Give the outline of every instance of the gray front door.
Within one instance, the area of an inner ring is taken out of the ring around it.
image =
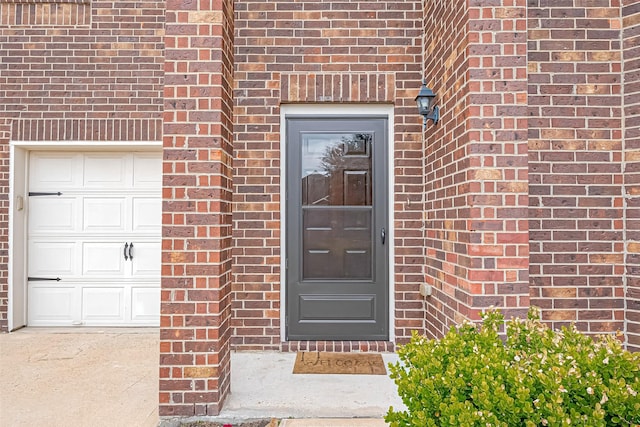
[[[288,118],[286,124],[287,140],[287,189],[286,212],[287,216],[286,289],[287,338],[291,340],[388,340],[388,195],[386,154],[387,150],[387,118],[327,118]]]

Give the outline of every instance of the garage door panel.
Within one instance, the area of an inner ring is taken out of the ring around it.
[[[134,257],[132,261],[132,274],[134,277],[147,276],[156,277],[160,274],[161,254],[161,242],[136,242],[132,253]]]
[[[85,156],[84,163],[84,186],[91,188],[125,188],[129,186],[127,180],[126,156],[118,155],[92,155],[90,154]]]
[[[123,287],[116,288],[112,287],[84,287],[82,290],[82,317],[83,321],[97,321],[101,322],[112,323],[124,320],[125,316],[124,289]]]
[[[159,188],[161,184],[161,180],[162,160],[160,156],[147,154],[137,154],[133,160],[133,186],[136,188]]]
[[[157,322],[157,318],[160,308],[160,289],[156,287],[132,287],[132,311],[131,315],[133,321],[150,322]]]
[[[60,324],[69,324],[75,319],[74,309],[77,305],[75,298],[75,288],[71,287],[55,286],[57,287],[47,286],[43,287],[39,286],[30,286],[28,295],[29,315],[29,323],[35,326],[54,322]]]
[[[29,192],[62,192],[61,196],[30,196],[27,205],[28,224],[27,231],[27,271],[32,280],[28,283],[28,300],[29,324],[43,326],[61,326],[78,325],[113,326],[158,325],[160,309],[161,213],[161,153],[103,152],[30,152]],[[125,244],[134,244],[132,249],[125,252]]]
[[[161,228],[161,199],[158,197],[134,197],[133,199],[132,224],[134,232],[160,232]]]
[[[70,153],[57,154],[53,153],[34,153],[31,157],[29,172],[29,181],[31,191],[53,190],[58,191],[63,189],[76,187],[80,184],[77,169],[78,156],[74,154]]]
[[[98,277],[109,276],[122,277],[125,273],[124,247],[124,243],[114,242],[103,242],[87,242],[83,244],[83,258],[82,274],[88,276],[100,276]]]
[[[78,223],[77,218],[77,205],[78,201],[76,197],[43,196],[39,197],[29,197],[29,233],[36,233],[75,232]]]
[[[95,232],[99,233],[107,231],[111,233],[114,232],[120,232],[124,233],[126,231],[125,210],[125,198],[108,197],[104,198],[94,198],[84,198],[83,205],[83,227],[84,231]]]
[[[29,253],[28,276],[63,276],[71,276],[79,274],[78,263],[78,245],[74,242],[49,240],[31,240],[28,247]]]

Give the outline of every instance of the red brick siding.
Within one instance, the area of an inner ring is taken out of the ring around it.
[[[539,0],[529,2],[529,160],[531,251],[531,292],[532,304],[543,308],[542,317],[555,328],[575,321],[578,328],[591,333],[624,329],[623,275],[624,271],[624,233],[622,179],[622,155],[620,9],[618,0],[566,1],[559,3]]]
[[[305,73],[301,74],[286,74],[281,77],[281,103],[307,103],[338,102],[383,103],[391,104],[396,100],[395,74],[376,74],[362,73],[344,74]]]
[[[471,162],[465,177],[470,186],[466,205],[470,207],[467,225],[470,239],[467,253],[472,261],[468,268],[468,288],[464,290],[466,300],[462,299],[463,304],[474,309],[473,314],[464,314],[473,318],[478,310],[493,305],[501,308],[507,317],[524,315],[529,305],[528,185],[527,136],[527,0],[504,0],[488,6],[482,1],[471,1],[469,12],[469,92],[468,96],[469,116],[468,127],[470,144],[467,150]]]
[[[103,118],[91,119],[56,118],[46,119],[17,119],[13,121],[11,136],[11,141],[159,141],[162,137],[162,120],[153,118],[149,119],[145,118],[141,119],[124,118],[110,119]]]
[[[89,1],[79,1],[77,2],[65,0],[61,1],[57,0],[37,2],[14,1],[3,1],[0,5],[0,25],[15,26],[68,26],[89,25],[91,22],[91,5]]]
[[[438,94],[437,103],[442,107],[442,120],[437,126],[428,125],[425,134],[425,182],[426,282],[433,286],[433,296],[426,298],[428,333],[433,336],[441,336],[451,324],[466,319],[479,320],[479,311],[492,305],[503,308],[507,315],[522,315],[528,304],[528,260],[526,127],[526,9],[524,1],[506,1],[484,8],[481,2],[427,2],[425,13],[425,75],[428,85]]]
[[[289,341],[282,342],[279,350],[285,352],[310,351],[345,352],[394,352],[396,347],[395,342],[385,341]]]
[[[232,200],[233,112],[233,0],[216,0],[212,2],[175,1],[167,4],[165,84],[164,93],[163,231],[160,354],[160,416],[199,416],[219,414],[222,404],[230,389],[230,369],[232,236]]]
[[[96,0],[91,3],[91,25],[34,25],[0,26],[0,55],[3,59],[0,67],[0,116],[25,119],[50,119],[54,118],[82,120],[97,119],[159,119],[162,111],[163,43],[164,2],[145,1],[133,3],[119,0],[113,1]]]
[[[79,141],[152,141],[160,141],[162,103],[164,2],[144,1],[134,3],[122,1],[65,2],[61,1],[26,2],[12,0],[0,2],[0,121],[3,125],[0,140],[4,161],[0,163],[4,201],[0,203],[0,235],[4,236],[3,256],[0,260],[0,332],[7,329],[7,257],[8,167],[8,145],[9,141]]]
[[[351,84],[366,76],[369,94],[379,100],[378,87],[388,92],[382,98],[391,102],[389,85],[395,82],[395,195],[395,300],[396,317],[395,332],[400,340],[406,339],[412,329],[422,329],[423,306],[417,294],[424,259],[420,219],[422,208],[420,189],[422,184],[420,127],[413,100],[419,88],[421,51],[420,1],[329,1],[302,0],[298,1],[236,1],[236,58],[234,188],[234,235],[235,243],[233,316],[234,346],[240,349],[275,349],[305,346],[334,346],[330,343],[297,343],[281,346],[280,337],[280,240],[282,223],[280,216],[280,103],[285,102],[355,102],[364,100],[360,89],[347,90],[347,81]],[[291,100],[292,83],[297,79],[305,88],[314,78],[313,96],[301,95]],[[365,343],[362,347],[388,345],[384,343]],[[315,87],[320,87],[321,98],[315,95]],[[282,82],[290,84],[287,88],[282,87]]]
[[[640,351],[640,1],[625,0],[622,7],[623,29],[624,113],[625,117],[624,122],[625,175],[626,225],[627,236],[626,247],[626,266],[627,280],[626,301],[627,341],[629,349]]]
[[[456,293],[458,280],[466,280],[466,272],[463,266],[469,262],[467,245],[469,241],[466,231],[466,216],[464,195],[468,190],[464,175],[469,166],[469,159],[464,153],[469,141],[468,124],[466,118],[468,90],[468,9],[465,2],[426,2],[423,23],[425,34],[424,43],[425,79],[428,86],[437,94],[436,103],[441,109],[441,120],[435,127],[430,121],[424,134],[424,171],[425,199],[424,216],[426,255],[425,273],[426,283],[433,287],[433,295],[427,299],[427,311],[426,315],[427,333],[438,338],[445,333],[451,323],[461,320],[459,302]]]

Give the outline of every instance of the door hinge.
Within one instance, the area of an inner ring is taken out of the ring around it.
[[[60,192],[30,192],[29,191],[28,196],[60,196],[63,194]]]
[[[286,258],[285,261],[285,269],[288,269],[288,258]]]

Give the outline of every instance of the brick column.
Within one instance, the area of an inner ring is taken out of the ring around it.
[[[468,90],[469,170],[466,175],[468,186],[467,203],[469,207],[466,227],[469,234],[467,276],[464,305],[471,308],[471,316],[477,316],[477,311],[492,305],[501,308],[506,317],[525,316],[529,306],[528,154],[527,85],[527,0],[502,0],[488,5],[481,1],[470,1],[469,13],[468,58],[470,80]]]
[[[442,108],[441,122],[436,126],[429,124],[425,132],[425,218],[426,256],[425,281],[434,287],[433,296],[427,298],[427,333],[433,336],[442,336],[451,324],[466,319],[477,320],[482,309],[492,305],[501,308],[507,316],[525,314],[529,304],[528,263],[527,100],[526,39],[526,2],[522,0],[493,2],[486,7],[479,1],[425,2],[425,76],[427,83],[437,94],[437,102]]]
[[[230,289],[231,285],[232,111],[233,51],[233,0],[176,0],[167,3],[164,123],[163,236],[160,371],[160,416],[188,416],[217,415],[229,390],[230,380]]]

